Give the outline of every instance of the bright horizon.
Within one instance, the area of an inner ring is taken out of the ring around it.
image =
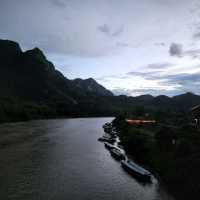
[[[100,1],[94,0],[85,0],[83,5],[80,0],[46,0],[42,1],[36,0],[14,2],[10,0],[2,0],[0,10],[0,39],[6,39],[13,40],[19,43],[23,50],[34,48],[36,46],[43,50],[48,59],[54,63],[55,67],[59,70],[69,79],[80,78],[94,78],[99,83],[116,94],[125,94],[131,96],[136,96],[146,94],[150,94],[154,96],[161,95],[165,95],[172,96],[187,92],[191,92],[199,94],[200,78],[200,3],[196,0],[189,1],[185,0],[140,0],[142,1],[130,0],[121,1],[105,0]]]

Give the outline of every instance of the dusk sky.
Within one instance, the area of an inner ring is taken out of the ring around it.
[[[36,46],[43,50],[48,59],[69,79],[80,78],[87,78],[92,77],[99,83],[111,90],[116,94],[125,94],[133,96],[144,94],[158,95],[162,94],[171,96],[190,91],[200,95],[200,0],[16,0],[0,0],[0,38],[17,41],[21,46],[24,51],[36,47]]]

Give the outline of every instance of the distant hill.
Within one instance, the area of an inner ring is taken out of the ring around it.
[[[86,79],[85,80],[77,78],[72,81],[76,87],[80,89],[81,90],[85,91],[88,95],[91,94],[95,95],[108,96],[113,96],[113,93],[105,88],[101,85],[99,84],[93,79],[92,78]]]
[[[44,101],[57,99],[64,100],[70,103],[76,103],[76,97],[80,96],[97,95],[107,96],[108,95],[112,96],[113,94],[102,86],[97,83],[94,79],[90,79],[82,80],[80,79],[70,80],[63,76],[60,72],[56,70],[53,64],[47,60],[45,56],[41,50],[37,48],[24,52],[22,52],[18,44],[14,42],[5,40],[0,40],[0,55],[1,53],[0,62],[0,82],[1,96],[10,95],[22,98],[26,100],[40,101]]]
[[[50,62],[39,48],[35,48],[24,52],[21,49],[19,44],[13,41],[5,40],[0,40],[0,121],[20,120],[24,119],[41,118],[68,116],[107,116],[116,115],[122,113],[138,113],[154,111],[158,109],[189,109],[190,107],[200,103],[200,96],[190,93],[188,93],[171,98],[166,96],[162,96],[154,97],[150,95],[144,95],[137,97],[128,97],[124,95],[118,96],[114,96],[112,92],[108,90],[91,78],[84,80],[79,78],[72,80],[70,80],[57,70],[54,65]]]
[[[98,96],[113,96],[112,92],[109,91],[99,84],[92,78],[84,80],[80,79],[70,80],[65,77],[57,70],[51,62],[47,60],[45,56],[41,50],[37,48],[23,52],[22,51],[18,43],[7,40],[0,40],[0,94],[1,110],[6,110],[1,107],[8,107],[9,101],[11,101],[12,105],[17,104],[16,107],[23,107],[23,104],[30,104],[33,110],[38,106],[42,109],[45,107],[48,111],[60,115],[60,113],[68,115],[81,112],[80,109],[82,102],[86,102],[90,97],[94,98]],[[23,112],[23,109],[19,112]],[[12,110],[8,111],[12,113]]]

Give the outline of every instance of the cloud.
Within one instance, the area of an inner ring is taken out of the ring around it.
[[[192,57],[194,59],[198,58],[199,60],[200,56],[200,49],[192,49],[187,51],[186,52],[185,50],[184,55]]]
[[[142,72],[133,71],[129,72],[125,75],[128,75],[130,79],[130,76],[144,78],[142,79],[154,81],[161,80],[163,71],[152,71]]]
[[[157,42],[156,41],[155,46],[159,46],[163,47],[167,45],[163,42]]]
[[[169,52],[171,56],[175,56],[179,58],[181,58],[187,56],[191,57],[193,59],[199,59],[200,57],[200,50],[199,48],[195,49],[193,48],[188,50],[184,50],[183,47],[183,46],[184,45],[176,43],[172,43],[170,47]]]
[[[170,96],[172,96],[186,92],[193,92],[197,94],[200,94],[199,87],[200,89],[200,72],[191,74],[185,73],[175,74],[169,75],[165,74],[152,74],[148,75],[148,73],[135,73],[131,72],[128,74],[132,75],[136,75],[135,74],[147,80],[155,81],[159,83],[157,86],[150,86],[146,85],[140,86],[136,86],[132,89],[123,88],[117,87],[112,90],[114,94],[119,95],[121,94],[131,96],[135,96],[145,94],[151,94],[155,96],[162,94]]]
[[[141,46],[141,44],[133,44],[125,42],[117,42],[116,45],[118,47],[120,47],[127,48],[125,47],[130,48],[137,48]]]
[[[199,22],[200,12],[199,14],[200,5],[199,5],[191,11],[192,14],[196,13],[197,14],[198,22],[193,23],[192,28],[193,28],[195,33],[193,35],[193,39],[195,40],[199,40],[200,38],[200,26]]]
[[[175,85],[177,86],[177,90],[174,91],[178,93],[180,93],[189,92],[187,91],[193,92],[197,94],[200,94],[199,88],[200,86],[200,73],[188,74],[184,73],[180,73],[180,74],[165,76],[167,77],[162,77],[161,82],[162,80],[162,84],[171,85]]]
[[[182,44],[174,43],[173,42],[170,46],[169,52],[171,56],[181,57],[183,54],[183,48]]]
[[[109,38],[111,37],[116,38],[122,35],[124,28],[121,22],[115,23],[116,19],[109,20],[109,24],[102,25],[99,29],[100,31],[96,29],[99,24],[104,24],[104,22],[108,20],[103,17],[104,8],[107,4],[105,0],[101,2],[95,0],[83,2],[79,0],[42,0],[44,1],[36,0],[21,0],[17,2],[13,2],[12,0],[2,0],[0,8],[0,39],[7,39],[17,41],[21,45],[23,50],[34,48],[36,46],[44,51],[44,53],[48,56],[52,54],[58,54],[68,56],[91,58],[102,57],[115,54],[119,48],[116,48],[116,40],[112,40]],[[109,18],[112,15],[114,3],[106,12]],[[101,37],[103,32],[108,33],[110,37]],[[99,12],[96,12],[96,7],[99,7]]]
[[[125,74],[128,76],[138,76],[144,78],[148,80],[152,80],[160,78],[162,73],[164,72],[164,68],[166,72],[166,68],[170,68],[174,66],[174,64],[172,63],[166,62],[162,62],[164,63],[153,63],[143,67],[146,70],[144,71],[130,71],[127,73]]]
[[[108,54],[114,54],[118,48],[124,55],[127,51],[131,51],[131,49],[121,49],[120,47],[135,47],[135,43],[141,43],[145,45],[147,40],[153,44],[159,41],[165,41],[167,44],[171,39],[171,28],[168,30],[170,26],[165,26],[161,32],[160,27],[167,16],[169,19],[169,24],[175,25],[179,22],[174,19],[174,15],[177,16],[177,10],[181,11],[180,18],[184,11],[189,9],[187,1],[181,4],[173,2],[173,7],[171,3],[164,3],[159,0],[145,0],[141,1],[131,0],[120,1],[106,0],[87,0],[83,2],[80,0],[28,0],[22,0],[13,2],[13,0],[1,0],[0,13],[0,38],[5,38],[15,40],[21,43],[22,47],[29,48],[36,46],[45,50],[45,53],[56,53],[68,55],[87,57],[104,56]],[[144,16],[141,11],[148,9],[148,13]],[[164,46],[165,43],[161,42],[156,45]],[[155,25],[157,19],[161,20]],[[144,48],[150,49],[148,45]],[[167,11],[170,10],[170,17]]]
[[[131,96],[131,93],[132,91],[128,89],[124,88],[117,88],[110,90],[116,95],[124,95]]]
[[[156,80],[160,82],[160,83],[164,83],[169,85],[174,84],[178,84],[183,86],[189,84],[197,83],[198,81],[200,84],[200,72],[194,73],[181,73],[171,74],[167,74],[162,71],[146,72],[142,72],[132,71],[127,73],[128,76],[138,76],[143,78],[147,80]]]
[[[122,26],[120,27],[113,32],[112,35],[112,36],[117,37],[115,36],[120,36],[124,31],[124,26]]]
[[[133,96],[137,96],[145,94],[150,94],[154,96],[159,96],[157,95],[164,94],[169,96],[173,96],[177,94],[177,91],[168,90],[163,88],[155,87],[154,88],[150,87],[145,87],[141,88],[130,89],[122,88],[115,88],[111,91],[116,95],[122,95]]]
[[[196,83],[194,84],[200,83],[200,73],[195,73],[191,74],[185,73],[178,73],[180,74],[166,75],[160,76],[160,79],[165,82],[171,84],[179,84],[183,86],[185,86],[189,84],[193,84]]]
[[[193,37],[195,39],[200,39],[200,32],[198,32],[194,34]]]
[[[99,26],[98,25],[97,30],[98,30],[104,34],[108,36],[114,37],[118,37],[118,36],[122,35],[122,34],[124,31],[124,26],[120,26],[116,28],[110,28],[112,27],[107,24],[104,24]]]
[[[63,1],[65,0],[51,0],[53,4],[54,5],[60,8],[66,7],[66,2]]]
[[[107,24],[104,24],[97,27],[97,29],[103,33],[107,35],[110,35],[111,29]]]
[[[132,71],[129,72],[125,75],[132,76],[137,76],[142,77],[148,79],[152,79],[153,77],[157,78],[156,74],[160,72],[161,71],[157,72],[159,71],[155,72],[147,72],[149,71],[146,72]]]
[[[115,75],[103,76],[99,78],[100,82],[106,85],[117,95],[123,94],[124,95],[134,96],[144,94],[148,94],[157,95],[162,94],[170,96],[187,92],[193,92],[200,95],[199,87],[200,89],[200,70],[192,73],[187,70],[189,72],[180,72],[167,70],[174,66],[176,70],[176,66],[172,63],[162,62],[164,63],[158,63],[150,64],[144,67],[140,67],[144,71],[130,71],[126,73],[122,74]],[[187,67],[187,68],[198,69],[200,65],[195,64]],[[109,84],[113,81],[115,82],[115,86],[113,87]],[[125,81],[128,85],[124,84]]]
[[[152,69],[162,69],[166,68],[171,67],[174,65],[171,63],[165,62],[167,63],[156,63],[150,64],[145,68]]]
[[[102,81],[103,82],[107,82],[111,79],[121,79],[122,80],[128,78],[128,75],[126,74],[122,74],[124,75],[120,74],[118,75],[107,75],[99,77],[96,77],[95,80]]]
[[[170,73],[170,71],[162,70],[158,70],[156,71],[144,71],[140,72],[136,71],[131,71],[127,73],[128,76],[139,77],[145,80],[154,81],[160,86],[163,87],[162,90],[158,90],[157,88],[157,91],[163,94],[169,94],[169,92],[166,93],[165,88],[171,88],[170,91],[171,92],[173,91],[174,95],[176,93],[181,93],[189,91],[192,91],[198,94],[200,94],[199,87],[200,89],[200,72],[190,73]],[[162,63],[161,65],[154,69],[163,69],[161,68],[158,67],[160,66],[161,66],[162,68]],[[195,65],[197,69],[200,66],[196,65]],[[163,65],[164,67],[169,65]],[[142,91],[145,93],[145,90]],[[157,63],[155,66],[157,67],[157,66]],[[172,63],[171,66],[173,66]]]

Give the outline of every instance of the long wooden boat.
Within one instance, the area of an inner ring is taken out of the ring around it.
[[[122,160],[121,163],[122,167],[128,172],[137,178],[144,181],[151,182],[151,173],[147,170],[137,164],[132,161],[129,160],[125,161],[127,160]]]
[[[124,160],[126,159],[126,158],[125,154],[118,149],[114,148],[110,150],[111,155],[117,160],[121,160],[119,161]]]
[[[110,150],[115,148],[115,146],[107,142],[104,143],[104,144],[107,149]]]
[[[109,137],[107,136],[103,136],[99,138],[98,141],[105,142],[113,143],[117,140],[115,138],[111,138],[109,135]]]

